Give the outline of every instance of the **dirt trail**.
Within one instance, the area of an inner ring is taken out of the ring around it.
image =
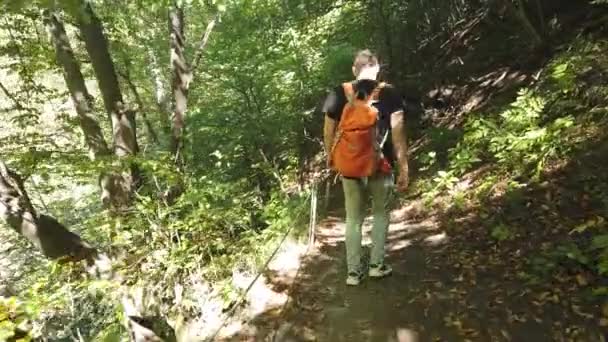
[[[234,335],[228,340],[237,341],[493,341],[604,341],[595,316],[584,312],[590,310],[574,298],[563,298],[550,291],[552,284],[542,287],[532,288],[517,279],[510,270],[514,263],[522,262],[518,257],[506,258],[495,251],[488,250],[488,245],[471,234],[452,235],[441,223],[430,220],[422,221],[398,219],[407,212],[393,212],[388,241],[388,262],[393,265],[394,273],[391,277],[380,280],[365,279],[359,287],[346,287],[345,282],[345,269],[342,214],[335,212],[318,225],[316,248],[305,257],[295,280],[268,275],[268,281],[276,292],[288,291],[289,299],[286,305],[269,309],[251,321],[253,328]],[[364,243],[369,246],[370,219],[364,225]]]

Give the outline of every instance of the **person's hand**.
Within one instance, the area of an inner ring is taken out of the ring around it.
[[[396,190],[399,192],[405,192],[407,189],[409,185],[409,176],[407,172],[403,172],[401,173],[400,173],[397,179],[396,186]]]

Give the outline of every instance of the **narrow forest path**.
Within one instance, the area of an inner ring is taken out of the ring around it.
[[[315,248],[304,259],[295,280],[268,275],[268,283],[278,292],[288,291],[289,301],[281,307],[272,308],[252,320],[253,329],[233,335],[229,340],[236,341],[483,341],[603,341],[596,315],[588,313],[597,309],[589,307],[578,298],[565,295],[551,282],[533,288],[521,281],[515,274],[523,261],[517,256],[509,257],[477,235],[474,228],[462,230],[463,234],[450,234],[451,228],[432,218],[422,220],[408,219],[410,212],[407,207],[392,212],[388,244],[388,261],[394,268],[393,276],[380,280],[365,279],[359,287],[345,286],[344,231],[343,213],[334,210],[317,227]],[[367,218],[364,228],[364,245],[369,246],[370,240],[371,218]],[[336,207],[341,199],[335,199]]]

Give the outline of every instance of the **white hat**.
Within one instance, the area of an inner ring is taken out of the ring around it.
[[[366,79],[372,80],[376,80],[378,74],[380,70],[380,68],[378,64],[376,64],[372,66],[366,66],[362,67],[357,77],[357,80]]]

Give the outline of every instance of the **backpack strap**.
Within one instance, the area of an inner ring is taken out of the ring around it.
[[[354,91],[353,84],[350,82],[346,82],[342,84],[342,85],[348,103],[352,104],[354,99]]]
[[[381,91],[386,85],[386,83],[384,82],[380,82],[373,91],[372,94],[371,99],[374,101],[379,101],[379,96]]]

